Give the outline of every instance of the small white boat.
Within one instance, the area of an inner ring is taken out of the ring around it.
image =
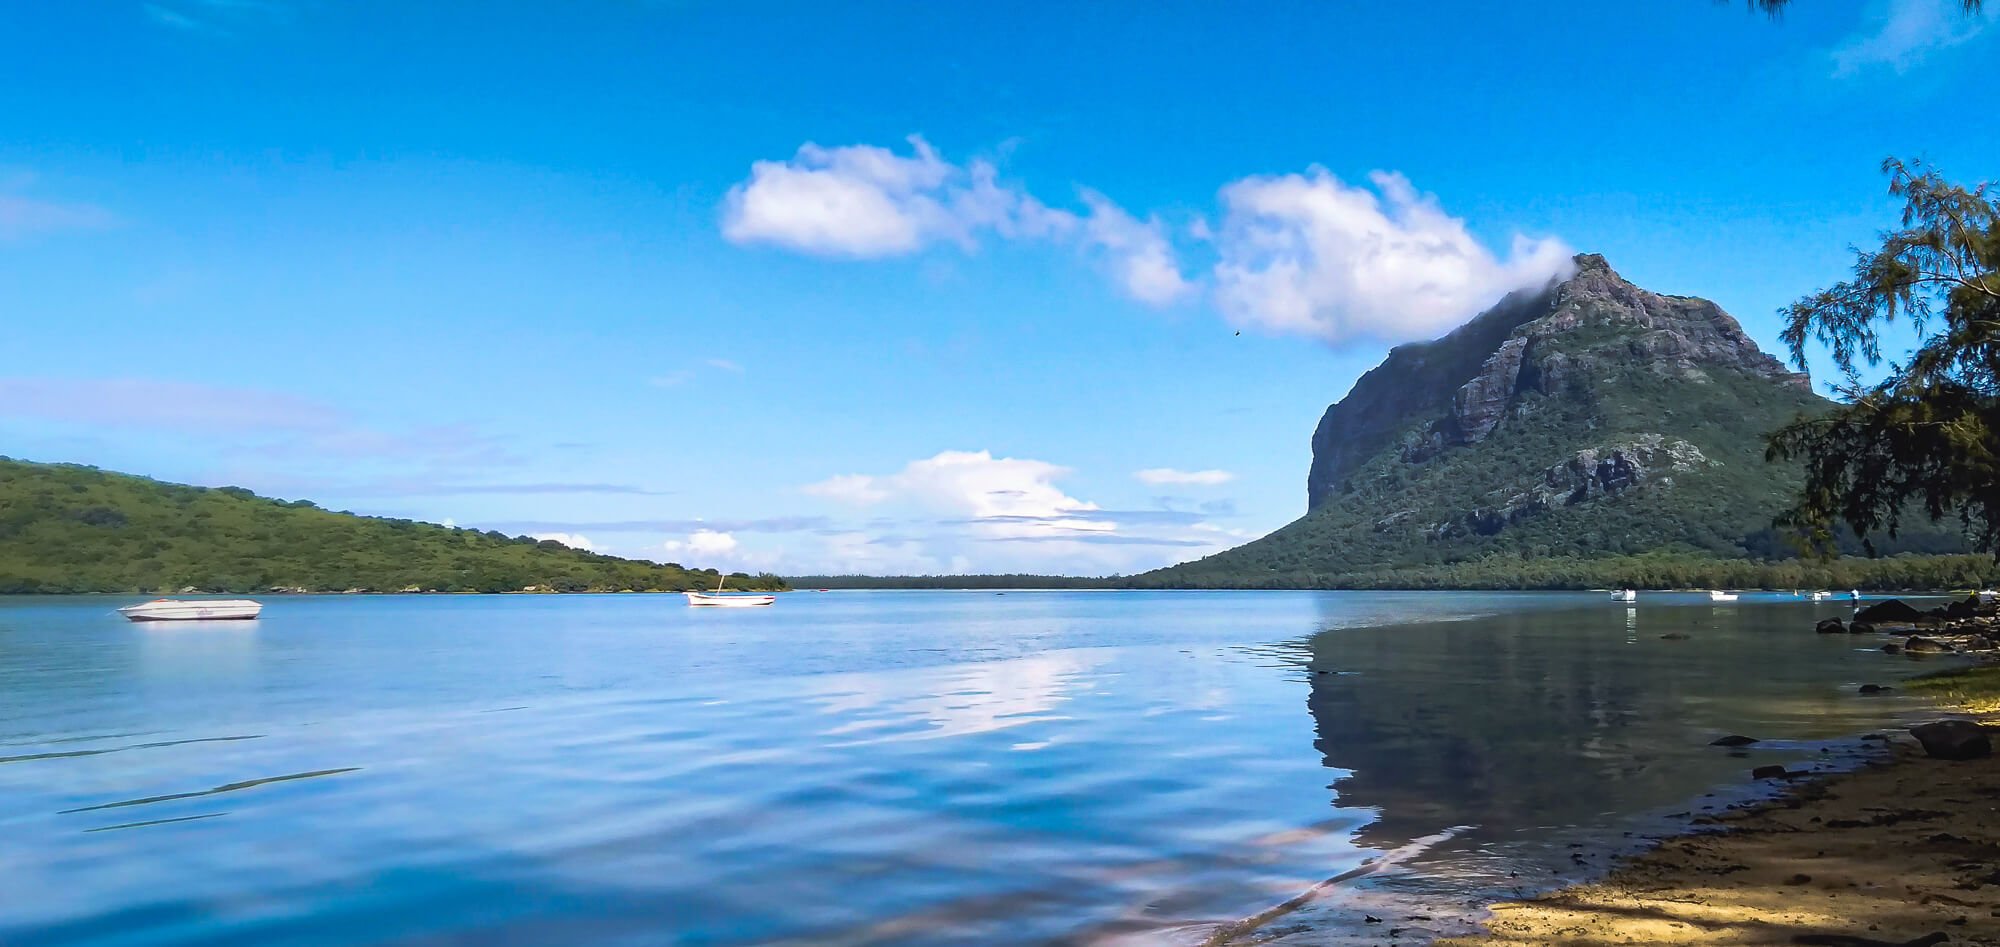
[[[1736,601],[1739,597],[1737,593],[1718,590],[1711,590],[1709,593],[1710,600],[1716,602],[1729,602]]]
[[[684,592],[690,606],[725,607],[749,607],[768,606],[774,604],[775,596],[761,593],[725,593],[726,577],[719,577],[717,589],[713,592],[690,591]]]
[[[1632,589],[1624,589],[1614,591],[1610,594],[1613,601],[1628,603],[1636,602],[1637,594],[1636,590]]]
[[[263,606],[258,602],[250,600],[176,600],[163,598],[118,609],[120,614],[132,621],[181,621],[252,620],[257,619]]]
[[[1830,597],[1831,593],[1822,590],[1810,592],[1810,599],[1815,602],[1822,601]]]
[[[745,607],[768,606],[774,604],[775,596],[768,594],[756,594],[688,591],[684,593],[690,606],[735,607]]]

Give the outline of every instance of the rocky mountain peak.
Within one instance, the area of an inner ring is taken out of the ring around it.
[[[1385,449],[1398,449],[1406,462],[1419,463],[1445,450],[1481,442],[1536,398],[1582,401],[1605,395],[1637,375],[1692,385],[1709,385],[1721,374],[1745,377],[1810,397],[1810,382],[1761,350],[1733,317],[1709,300],[1653,293],[1626,280],[1600,254],[1579,254],[1571,274],[1540,289],[1518,291],[1439,340],[1398,347],[1325,414],[1313,438],[1314,462],[1308,485],[1309,505],[1318,507],[1354,468]]]

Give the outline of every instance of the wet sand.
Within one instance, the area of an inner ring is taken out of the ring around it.
[[[1708,831],[1666,839],[1653,851],[1628,859],[1599,882],[1564,888],[1533,900],[1493,904],[1484,935],[1437,941],[1451,947],[1590,947],[1637,944],[1742,945],[1820,944],[1847,947],[1913,944],[2000,945],[2000,757],[1954,763],[1927,758],[1911,736],[1898,732],[1886,757],[1853,772],[1804,781],[1770,803],[1719,817]]]

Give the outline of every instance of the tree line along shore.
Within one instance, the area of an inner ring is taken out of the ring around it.
[[[208,488],[167,483],[78,465],[45,464],[0,458],[0,594],[104,593],[435,592],[597,592],[710,590],[722,581],[731,589],[782,590],[783,579],[613,557],[530,537],[323,510],[309,501],[271,499],[234,487]]]
[[[1231,575],[1184,573],[1174,568],[1133,576],[1084,577],[1024,574],[881,576],[839,575],[792,576],[787,581],[800,588],[885,589],[1129,589],[1576,590],[1616,588],[1663,589],[1858,589],[1866,591],[1957,590],[1985,589],[2000,580],[2000,565],[1988,554],[1904,554],[1874,558],[1851,556],[1827,560],[1805,559],[1754,560],[1717,558],[1670,552],[1622,557],[1584,558],[1525,558],[1509,556],[1431,566],[1352,573],[1297,572]]]

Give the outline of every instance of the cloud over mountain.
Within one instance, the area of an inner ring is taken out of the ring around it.
[[[1396,172],[1374,171],[1367,185],[1350,185],[1319,166],[1302,173],[1244,177],[1221,187],[1218,223],[1197,217],[1185,230],[1183,247],[1159,214],[1135,215],[1096,190],[1079,187],[1081,211],[1051,207],[1018,184],[1001,181],[996,165],[982,158],[960,165],[946,160],[921,137],[911,136],[908,156],[873,145],[824,147],[808,142],[791,159],[754,161],[749,178],[728,191],[721,230],[732,243],[769,245],[832,258],[869,259],[909,255],[942,245],[973,251],[983,237],[1056,243],[1096,261],[1120,292],[1147,305],[1166,306],[1206,292],[1229,323],[1274,334],[1308,336],[1337,346],[1355,341],[1398,342],[1436,337],[1511,292],[1565,275],[1571,252],[1559,239],[1516,236],[1504,256],[1488,248],[1434,199]],[[1209,258],[1205,276],[1191,277],[1184,255]]]
[[[1446,214],[1432,196],[1419,193],[1403,175],[1378,171],[1369,176],[1374,189],[1347,184],[1317,166],[1306,173],[1244,178],[1222,189],[1224,212],[1216,243],[1220,258],[1214,268],[1216,304],[1231,323],[1277,333],[1305,335],[1336,343],[1359,339],[1394,342],[1431,338],[1461,323],[1514,289],[1540,285],[1567,273],[1572,252],[1558,240],[1515,237],[1509,256],[1502,260],[1471,235],[1462,220]]]

